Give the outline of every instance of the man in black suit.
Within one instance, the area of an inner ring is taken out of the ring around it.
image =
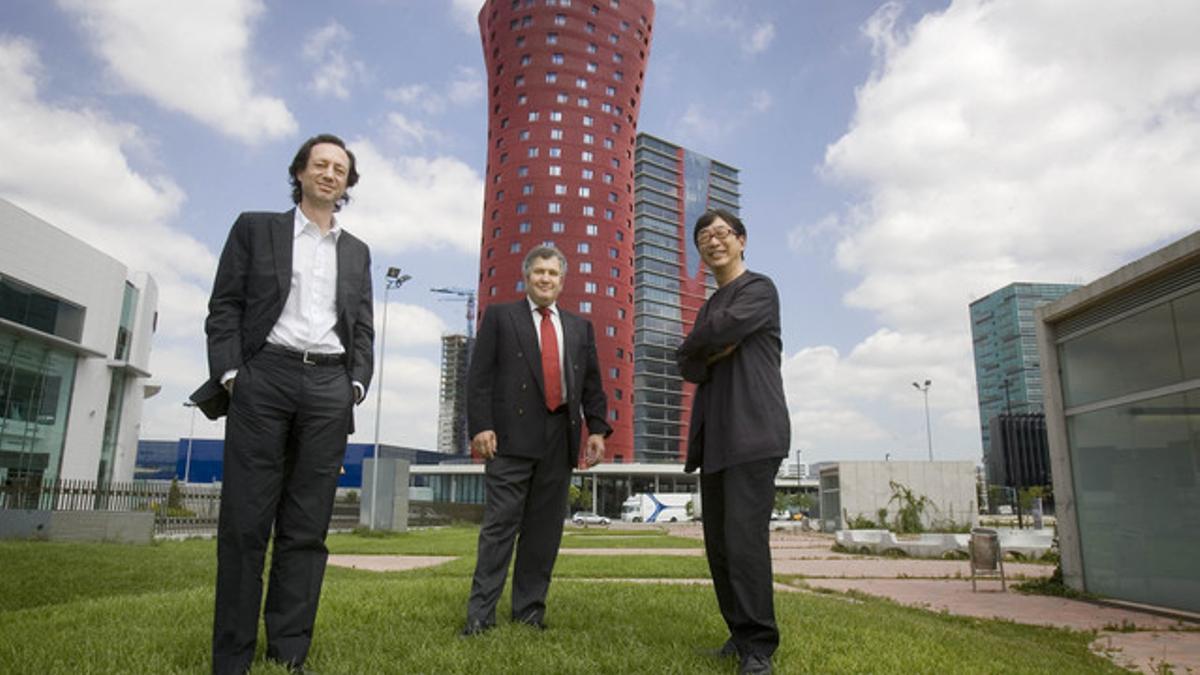
[[[560,251],[552,246],[539,246],[528,252],[523,265],[527,298],[515,302],[490,306],[483,316],[471,359],[468,380],[468,424],[474,451],[487,460],[485,513],[478,540],[477,558],[463,636],[478,635],[494,626],[496,610],[516,540],[512,596],[512,620],[544,630],[545,600],[561,538],[571,471],[578,463],[580,439],[584,424],[588,431],[584,462],[591,467],[603,458],[606,438],[612,431],[606,421],[606,405],[591,322],[558,308],[556,301],[562,289],[568,262]]]
[[[771,279],[747,269],[743,260],[747,231],[739,218],[721,208],[703,214],[694,225],[694,242],[719,287],[700,309],[691,331],[677,350],[677,361],[684,379],[698,384],[694,396],[685,471],[702,470],[701,485],[704,543],[720,609],[731,636],[714,655],[740,657],[739,673],[756,674],[771,673],[771,658],[780,641],[775,619],[768,525],[774,502],[774,478],[790,444],[790,425],[780,372],[782,349],[779,298]]]
[[[267,658],[300,672],[309,650],[327,556],[325,541],[347,436],[353,430],[352,407],[364,398],[373,370],[373,314],[369,247],[340,227],[333,214],[350,199],[347,190],[359,180],[354,157],[339,137],[325,134],[308,139],[297,152],[289,170],[296,208],[283,213],[242,213],[234,224],[222,253],[214,283],[206,326],[210,378],[191,397],[212,419],[227,413],[222,495],[218,529],[218,560],[212,654],[214,673],[244,673],[250,668],[255,652],[265,552],[274,529],[269,586],[263,616],[267,630]]]

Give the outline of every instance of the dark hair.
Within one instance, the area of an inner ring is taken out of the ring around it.
[[[720,219],[727,223],[737,236],[746,236],[746,229],[742,221],[734,214],[724,209],[718,208],[708,210],[697,219],[693,229],[693,243],[698,246],[697,239],[700,231],[712,224],[715,220]]]
[[[302,190],[297,175],[306,169],[312,149],[317,144],[327,143],[335,145],[345,151],[349,159],[349,168],[346,184],[347,189],[337,201],[333,210],[337,211],[345,204],[349,203],[350,197],[348,190],[358,182],[359,176],[357,171],[355,155],[346,146],[343,140],[332,134],[319,134],[308,139],[298,150],[289,168],[289,182],[292,188],[292,203],[299,205],[302,198]]]

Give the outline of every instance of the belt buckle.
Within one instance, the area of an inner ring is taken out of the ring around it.
[[[305,349],[302,355],[302,360],[303,364],[310,365],[317,365],[316,361],[310,360],[310,351]]]

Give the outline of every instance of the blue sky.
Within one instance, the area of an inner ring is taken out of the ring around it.
[[[967,303],[1011,281],[1087,282],[1196,228],[1200,209],[1200,9],[1188,0],[1133,1],[949,0],[900,2],[660,0],[639,128],[740,168],[750,267],[774,276],[783,300],[785,378],[794,442],[806,461],[926,457],[922,396],[908,383],[929,378],[935,456],[977,460],[980,452]],[[435,444],[439,335],[463,328],[463,308],[427,292],[433,286],[475,287],[485,151],[484,73],[475,19],[479,1],[353,0],[339,3],[227,0],[187,3],[11,0],[0,6],[0,125],[7,160],[0,164],[0,195],[157,278],[161,317],[150,367],[163,392],[146,402],[142,437],[173,438],[187,433],[190,416],[180,403],[205,374],[202,323],[216,256],[238,211],[287,209],[286,165],[304,137],[327,130],[345,137],[359,156],[363,179],[341,221],[372,246],[377,267],[402,266],[415,280],[390,296],[382,440],[430,448]],[[359,411],[359,440],[369,441],[375,414],[374,393]],[[220,436],[221,426],[200,419],[197,436]]]

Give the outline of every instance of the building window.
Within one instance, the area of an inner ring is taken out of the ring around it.
[[[618,411],[616,408],[608,409],[608,414],[610,421],[618,421]]]
[[[516,281],[515,290],[518,292],[523,292],[525,289],[525,285],[523,280]]]
[[[551,111],[549,118],[551,122],[561,122],[563,118],[562,117],[562,111]]]
[[[592,162],[594,159],[593,152],[585,150],[581,152],[581,160],[587,162]]]
[[[512,242],[510,245],[510,253],[519,253],[521,250],[521,242]]]
[[[603,142],[603,147],[610,150],[614,148],[614,141],[611,137],[606,137]]]
[[[520,87],[524,85],[525,79],[523,75],[517,75],[514,79],[514,86]]]
[[[615,297],[616,291],[616,287],[612,285],[608,285],[606,288],[606,295],[610,297]]]
[[[580,186],[578,189],[578,196],[585,198],[590,198],[590,188],[586,186]]]
[[[585,242],[581,242],[577,244],[577,253],[586,254],[590,252],[590,247],[589,243]]]
[[[556,103],[567,103],[569,100],[569,96],[564,92],[560,92],[556,94]]]
[[[554,21],[555,25],[560,26],[565,26],[567,21],[567,17],[563,14],[556,14]]]
[[[590,133],[583,133],[583,140],[584,144],[594,144],[594,135]]]
[[[558,33],[551,32],[546,34],[546,44],[550,44],[552,45],[558,43]]]
[[[589,115],[583,115],[583,125],[586,127],[592,127],[594,123],[593,117]]]
[[[581,170],[581,177],[585,180],[589,180],[593,179],[594,175],[594,171],[591,169],[585,168]]]
[[[618,249],[614,247],[609,247],[609,254],[610,258],[615,258],[613,259],[619,258],[619,253]]]
[[[618,379],[620,375],[620,370],[616,367],[609,367],[609,375],[610,379]]]
[[[598,236],[598,225],[594,224],[587,224],[585,229],[588,236]]]
[[[528,166],[520,166],[517,171],[517,177],[524,177],[528,176],[529,170]]]
[[[563,184],[556,184],[553,192],[557,195],[565,195],[567,192],[567,185]]]
[[[623,56],[618,52],[614,52],[611,60],[615,63],[621,63],[623,60]]]
[[[598,70],[598,64],[592,62],[588,62],[586,66],[586,72],[591,73],[596,73]]]
[[[577,106],[587,108],[590,103],[589,99],[586,97],[577,97]]]
[[[545,75],[545,83],[555,83],[557,80],[557,73],[553,71],[547,71]]]
[[[553,140],[562,140],[563,136],[563,130],[558,128],[552,128],[550,131],[550,138]]]
[[[597,290],[597,284],[591,281],[587,281],[584,285],[584,292],[590,294],[595,294]]]
[[[521,214],[527,212],[528,206],[526,203],[522,202],[516,205],[516,213]]]
[[[557,158],[561,157],[562,151],[560,147],[550,147],[549,157],[553,158]]]
[[[528,66],[532,61],[531,54],[526,54],[521,57],[520,62],[520,66]]]
[[[556,65],[562,65],[564,62],[564,54],[560,53],[554,53],[551,57],[551,62]]]
[[[589,43],[586,51],[590,54],[594,54],[598,52],[598,48],[596,44]]]
[[[519,225],[519,233],[527,233],[531,230],[531,225],[529,221],[522,221]]]
[[[579,273],[592,273],[592,266],[591,262],[580,262],[579,265]]]
[[[613,209],[606,208],[604,211],[604,216],[606,220],[612,220],[615,214]]]
[[[554,176],[561,176],[562,170],[561,165],[550,165],[548,168],[549,175]]]
[[[614,180],[613,174],[609,173],[605,173],[602,178],[602,181],[606,184],[612,184]]]
[[[551,224],[551,229],[553,233],[560,233],[564,232],[565,228],[565,224],[561,221],[553,221]]]
[[[605,91],[606,95],[611,97],[616,95],[616,91],[615,87],[611,86],[607,86]]]
[[[525,105],[527,102],[527,94],[519,94],[517,100],[518,105]]]
[[[617,310],[618,318],[622,320],[626,319],[626,312],[624,308],[618,308]]]
[[[532,146],[527,149],[527,157],[531,158],[535,158],[539,156],[539,148],[536,146]]]
[[[605,325],[605,332],[606,336],[611,337],[616,337],[617,333],[617,328],[612,325]]]
[[[540,115],[538,111],[531,111],[528,115],[528,121],[533,122],[538,121]]]
[[[555,214],[561,213],[561,203],[555,202],[549,202],[548,205],[548,213]]]
[[[522,188],[522,195],[528,195],[533,194],[534,190],[533,184],[524,184]]]
[[[582,215],[586,217],[593,217],[595,212],[594,206],[590,205],[584,205],[582,208]]]
[[[519,141],[525,141],[529,140],[530,136],[530,132],[527,128],[519,132]]]
[[[586,78],[577,78],[575,82],[575,87],[582,89],[586,89],[588,85]]]
[[[620,269],[617,267],[610,267],[610,276],[613,278],[620,278]]]
[[[579,303],[579,312],[585,314],[590,314],[592,310],[592,305],[590,301],[583,301]]]

